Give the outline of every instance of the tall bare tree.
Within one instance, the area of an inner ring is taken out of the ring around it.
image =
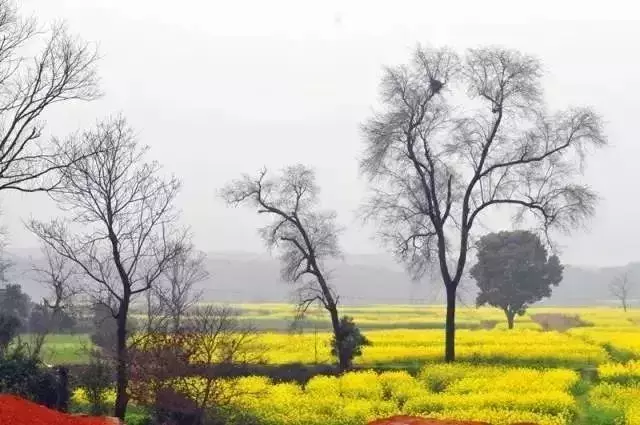
[[[634,282],[630,278],[628,273],[624,273],[613,278],[609,285],[609,290],[612,296],[619,300],[622,306],[624,311],[627,312],[629,305],[629,299],[634,288]]]
[[[600,117],[588,108],[572,108],[550,115],[544,105],[541,83],[542,67],[538,59],[513,50],[492,47],[467,50],[462,58],[452,50],[417,47],[410,64],[386,69],[381,84],[382,108],[362,126],[366,147],[361,160],[361,171],[371,182],[372,194],[364,209],[365,218],[375,219],[380,227],[380,235],[415,278],[420,278],[431,265],[436,266],[441,274],[447,297],[445,360],[455,360],[455,323],[456,291],[464,272],[473,229],[483,214],[496,207],[514,212],[514,219],[538,222],[544,232],[553,228],[568,230],[581,224],[594,213],[597,196],[589,187],[578,180],[588,148],[606,145]]]
[[[69,34],[64,24],[55,25],[47,32],[40,31],[35,19],[22,19],[18,14],[14,2],[10,0],[0,0],[0,190],[11,189],[23,191],[49,190],[57,184],[57,180],[44,179],[52,172],[77,158],[71,157],[64,163],[52,144],[41,140],[45,123],[39,117],[54,104],[76,100],[93,100],[99,96],[96,68],[97,54],[94,48]],[[32,56],[33,46],[39,42],[43,35],[45,37],[43,46],[39,53]]]
[[[259,231],[269,249],[277,249],[280,254],[282,280],[298,284],[299,302],[299,310],[303,311],[314,302],[320,302],[329,313],[334,334],[339,346],[342,341],[341,325],[338,309],[339,298],[335,289],[330,285],[325,267],[325,260],[338,257],[340,253],[338,242],[339,229],[335,222],[335,211],[316,211],[319,189],[316,184],[313,171],[301,165],[294,165],[284,169],[281,176],[271,179],[267,179],[267,171],[263,170],[256,178],[246,175],[242,178],[231,183],[223,189],[222,196],[231,205],[247,204],[258,209],[258,213],[271,216],[274,221]],[[340,369],[348,368],[350,361],[345,350],[337,350]]]
[[[206,254],[195,250],[194,246],[190,245],[184,247],[183,251],[171,261],[162,276],[160,284],[155,287],[154,291],[158,299],[158,307],[168,315],[174,331],[179,330],[182,324],[182,319],[187,313],[202,298],[202,291],[194,287],[199,283],[207,279],[209,275],[205,267]]]
[[[127,388],[129,376],[128,364],[127,321],[130,306],[135,297],[149,290],[156,284],[171,262],[181,253],[184,234],[176,228],[177,215],[172,205],[180,186],[176,178],[162,179],[160,166],[155,162],[145,162],[144,158],[147,148],[139,145],[131,129],[123,117],[117,117],[98,124],[96,129],[82,134],[79,146],[96,155],[86,155],[69,166],[58,169],[60,184],[56,191],[50,193],[59,206],[70,215],[65,219],[55,219],[48,223],[34,221],[30,223],[31,230],[58,255],[68,259],[93,282],[87,289],[93,298],[109,307],[117,322],[116,361],[117,377],[115,415],[123,419],[128,401]]]

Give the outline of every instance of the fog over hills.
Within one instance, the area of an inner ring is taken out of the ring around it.
[[[420,282],[413,282],[400,266],[389,255],[345,255],[343,261],[330,263],[331,281],[339,290],[341,303],[353,305],[372,304],[402,304],[421,303],[438,304],[444,302],[443,292],[436,273]],[[252,302],[287,302],[294,299],[293,285],[281,281],[279,261],[266,253],[232,252],[214,252],[208,254],[206,266],[211,275],[209,279],[201,284],[205,300],[227,303]],[[633,276],[640,276],[640,262],[618,267],[592,268],[566,265],[563,280],[558,288],[554,288],[552,297],[540,304],[573,306],[584,305],[610,305],[614,303],[609,293],[608,285],[613,277],[623,272],[628,272]],[[11,258],[15,264],[7,277],[12,281],[22,284],[26,292],[36,300],[43,295],[43,288],[30,271],[32,262],[40,258],[39,251],[13,251]],[[473,281],[467,280],[462,291],[463,302],[473,306],[475,287]]]

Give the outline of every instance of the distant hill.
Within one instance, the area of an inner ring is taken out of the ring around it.
[[[341,302],[349,305],[382,304],[440,303],[444,301],[443,292],[437,274],[418,283],[413,282],[398,264],[388,255],[346,255],[343,261],[331,263],[331,281],[339,290]],[[243,252],[209,252],[206,265],[212,277],[201,285],[206,300],[227,303],[254,302],[287,302],[293,300],[293,285],[281,281],[278,260],[269,255]],[[570,266],[565,267],[564,278],[559,287],[554,289],[552,297],[542,304],[571,306],[586,305],[608,305],[615,303],[608,292],[608,284],[614,276],[625,271],[640,277],[640,263],[633,263],[622,267],[593,268]],[[15,266],[8,276],[11,280],[22,284],[26,292],[36,299],[43,295],[42,287],[29,271],[31,261],[38,261],[38,251],[21,251],[12,256]],[[463,302],[473,305],[475,286],[472,281],[466,281],[462,292]]]

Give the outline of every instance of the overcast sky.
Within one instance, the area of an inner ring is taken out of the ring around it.
[[[37,16],[42,23],[64,18],[83,39],[98,43],[102,58],[99,67],[105,97],[93,103],[61,107],[48,116],[49,132],[60,136],[89,126],[108,114],[123,112],[144,142],[152,147],[151,155],[183,180],[184,188],[179,200],[185,222],[192,226],[198,246],[207,251],[238,250],[259,252],[263,247],[255,232],[260,221],[252,211],[228,209],[216,196],[216,189],[243,172],[254,172],[264,165],[274,169],[299,161],[316,168],[324,206],[337,209],[341,224],[348,226],[341,243],[346,253],[381,252],[368,230],[356,223],[354,211],[362,200],[364,182],[358,177],[357,160],[362,144],[358,127],[375,105],[382,66],[406,62],[416,42],[460,49],[495,43],[537,55],[546,66],[545,86],[550,106],[593,105],[604,117],[612,146],[592,157],[584,178],[604,197],[589,230],[562,239],[564,260],[571,264],[614,265],[640,259],[640,202],[636,191],[640,178],[638,133],[640,85],[640,13],[624,2],[552,1],[521,2],[507,1],[345,1],[89,0],[23,0],[20,9]],[[30,216],[43,219],[55,212],[43,196],[3,194],[1,205],[14,249],[34,247],[37,243],[22,227],[21,220]]]

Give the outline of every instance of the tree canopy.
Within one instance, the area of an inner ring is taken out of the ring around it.
[[[7,284],[0,288],[0,311],[5,314],[13,316],[20,320],[24,324],[28,317],[30,304],[30,297],[22,291],[22,287],[18,284]]]
[[[515,315],[522,315],[531,304],[551,295],[553,285],[557,287],[562,279],[563,267],[556,255],[548,255],[547,251],[541,240],[535,233],[528,231],[504,231],[497,233],[491,233],[482,237],[478,244],[477,262],[470,270],[471,276],[475,279],[480,291],[477,296],[476,302],[478,306],[486,304],[503,309],[507,318],[509,329],[513,328]]]

